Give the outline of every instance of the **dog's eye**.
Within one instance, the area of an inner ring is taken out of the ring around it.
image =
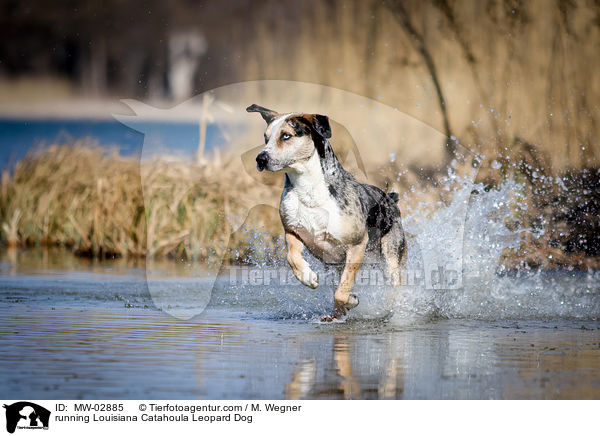
[[[281,136],[281,139],[283,140],[287,140],[292,137],[291,136],[291,135],[287,133],[283,133]]]

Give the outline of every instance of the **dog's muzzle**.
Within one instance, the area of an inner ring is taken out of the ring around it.
[[[258,171],[262,171],[267,168],[268,161],[268,157],[267,152],[263,151],[258,154],[256,158],[257,166]]]

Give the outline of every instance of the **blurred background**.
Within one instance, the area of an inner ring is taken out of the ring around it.
[[[131,113],[120,99],[135,99],[160,108],[170,108],[208,90],[238,82],[273,79],[314,83],[348,91],[386,104],[441,133],[444,139],[434,144],[412,143],[411,161],[397,162],[386,152],[368,157],[367,178],[378,185],[408,193],[405,206],[444,197],[434,189],[454,159],[471,166],[474,155],[479,162],[478,180],[489,190],[509,179],[521,182],[528,209],[514,212],[520,226],[549,229],[540,237],[524,236],[524,246],[513,262],[545,266],[573,265],[588,268],[600,253],[598,210],[599,105],[600,1],[594,0],[374,1],[269,1],[225,0],[204,2],[188,0],[0,1],[0,157],[4,171],[0,195],[1,239],[6,246],[61,245],[90,256],[126,256],[165,255],[210,258],[210,243],[217,238],[225,246],[230,233],[222,215],[234,214],[241,194],[254,182],[244,171],[236,182],[225,180],[223,174],[241,171],[238,151],[248,151],[260,143],[260,136],[233,145],[238,155],[211,142],[221,134],[193,115],[209,102],[201,99],[179,120],[155,120],[166,142],[179,136],[191,137],[192,169],[164,175],[170,183],[188,186],[177,198],[180,204],[156,208],[172,210],[160,220],[140,194],[145,164],[139,162],[144,135],[112,119],[113,113]],[[242,98],[249,104],[278,100],[267,85]],[[277,199],[279,185],[263,183],[253,189],[257,199]],[[274,245],[281,232],[276,217],[263,214],[256,220],[273,235]],[[150,251],[146,234],[149,221],[157,235]],[[415,185],[428,195],[410,199]],[[200,221],[185,210],[202,212]],[[160,194],[172,201],[173,192]],[[168,177],[187,178],[187,184]],[[303,110],[281,106],[282,111]]]
[[[250,80],[281,79],[318,83],[346,90],[384,102],[457,137],[465,144],[481,145],[489,141],[501,142],[517,137],[552,151],[556,166],[595,164],[598,152],[598,107],[600,84],[595,74],[599,66],[600,3],[593,0],[518,1],[498,0],[463,2],[448,0],[404,1],[307,1],[303,2],[230,0],[206,2],[177,0],[167,3],[160,1],[5,1],[1,2],[0,92],[3,113],[10,114],[11,109],[27,112],[33,104],[49,103],[47,115],[55,115],[56,102],[72,99],[87,101],[131,98],[179,103],[201,92],[231,83]],[[67,115],[82,114],[81,110],[65,108]]]

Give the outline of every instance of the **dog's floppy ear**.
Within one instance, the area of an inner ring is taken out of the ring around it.
[[[331,137],[331,130],[329,120],[327,116],[318,114],[314,114],[312,117],[312,123],[313,127],[317,133],[319,133],[322,137],[327,139]]]
[[[327,139],[331,137],[331,129],[328,117],[324,115],[316,114],[303,114],[301,117],[312,127],[313,131],[320,135],[322,138]]]
[[[324,156],[326,140],[331,137],[331,129],[328,117],[324,115],[316,114],[302,114],[299,118],[309,125],[310,125],[313,139],[316,148],[320,156]]]
[[[269,124],[280,115],[278,113],[274,111],[255,104],[253,104],[245,109],[248,112],[259,112],[267,124]]]

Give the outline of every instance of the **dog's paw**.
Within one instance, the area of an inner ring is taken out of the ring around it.
[[[345,322],[345,316],[342,316],[338,317],[335,315],[325,315],[320,318],[320,322],[323,323],[341,323]]]
[[[304,272],[302,283],[307,286],[315,290],[318,286],[318,275],[314,271],[310,270]]]
[[[348,297],[348,301],[344,304],[344,307],[349,310],[350,309],[352,309],[358,306],[359,305],[359,301],[358,296],[354,294],[350,294]]]

